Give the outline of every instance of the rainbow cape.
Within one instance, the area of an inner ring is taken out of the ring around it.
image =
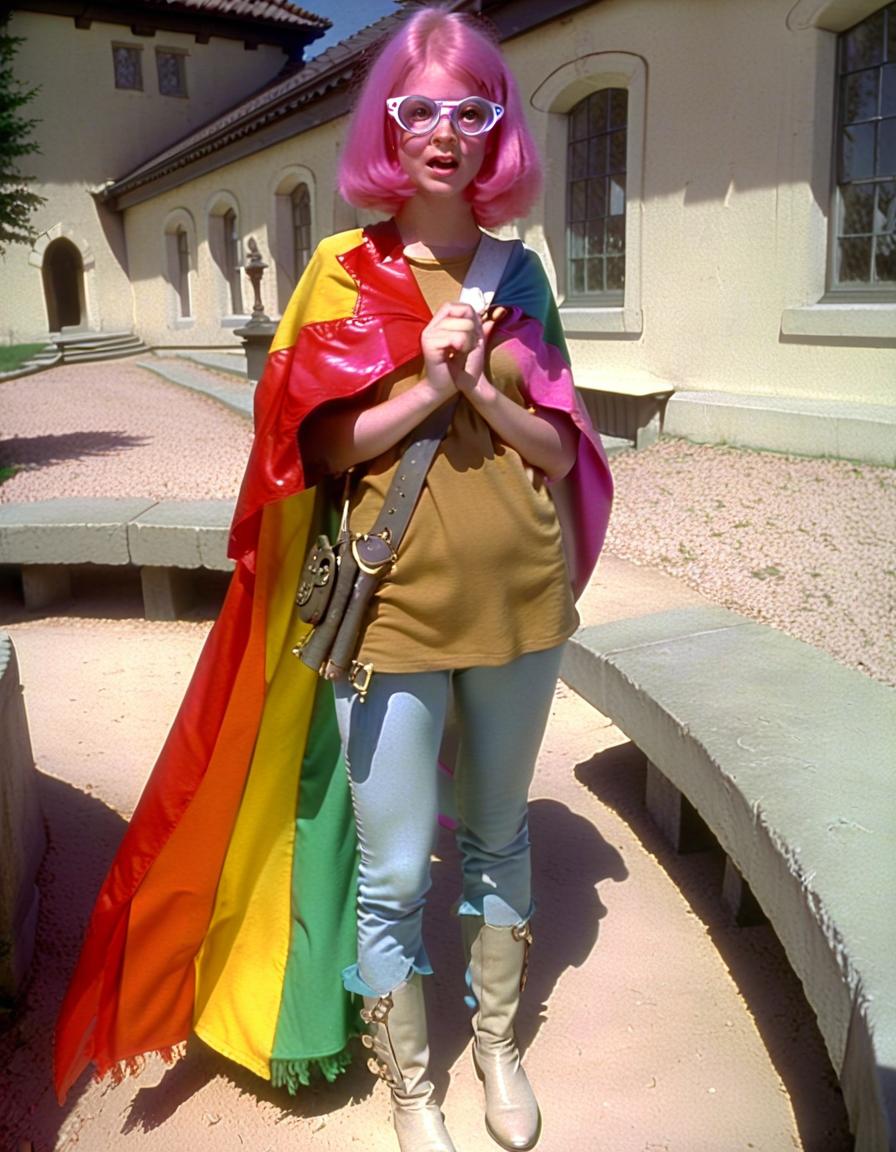
[[[305,631],[292,603],[307,545],[327,514],[320,483],[302,467],[302,422],[320,403],[360,393],[386,374],[418,357],[422,329],[432,316],[402,255],[399,231],[392,221],[335,235],[318,247],[278,327],[255,401],[255,440],[236,507],[228,551],[237,565],[219,617],[210,632],[180,710],[99,893],[56,1029],[55,1084],[60,1102],[91,1062],[99,1074],[121,1075],[150,1051],[169,1056],[193,1031],[215,1050],[292,1091],[316,1070],[331,1080],[350,1062],[348,1042],[358,1030],[357,1003],[341,986],[341,970],[356,961],[355,903],[357,844],[330,688],[290,652]],[[518,245],[493,301],[509,309],[499,326],[500,337],[519,360],[530,403],[568,412],[581,430],[577,466],[554,488],[576,595],[582,591],[597,559],[609,513],[612,489],[604,452],[574,393],[561,324],[538,256]]]

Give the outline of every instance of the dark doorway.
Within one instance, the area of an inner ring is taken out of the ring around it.
[[[72,242],[63,237],[53,241],[45,251],[43,265],[43,279],[50,331],[57,332],[64,327],[79,327],[82,322],[84,293],[83,288],[83,266],[80,252]]]

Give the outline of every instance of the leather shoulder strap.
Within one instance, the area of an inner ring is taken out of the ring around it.
[[[480,242],[464,282],[459,298],[460,302],[470,304],[476,311],[481,312],[490,305],[510,258],[514,251],[522,246],[519,239],[500,240],[486,233],[482,233]]]

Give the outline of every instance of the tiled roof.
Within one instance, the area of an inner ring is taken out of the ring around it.
[[[243,20],[250,19],[269,23],[308,26],[325,30],[331,27],[331,21],[299,7],[286,0],[135,0],[133,8],[158,9],[203,13],[225,18],[232,17]]]

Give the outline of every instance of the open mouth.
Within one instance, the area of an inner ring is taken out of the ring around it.
[[[458,166],[458,162],[454,157],[448,156],[437,156],[427,162],[427,166],[437,171],[442,171],[446,172],[455,170]]]

